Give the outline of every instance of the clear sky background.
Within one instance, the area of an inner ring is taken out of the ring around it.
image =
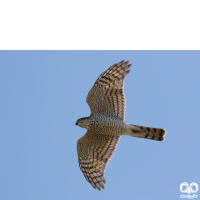
[[[184,182],[196,182],[200,185],[200,96],[200,51],[0,51],[0,182],[0,199],[4,200],[9,199],[104,199],[181,199],[180,184]],[[167,132],[164,142],[136,138],[128,136],[121,137],[119,144],[112,158],[108,164],[105,176],[107,183],[102,191],[94,190],[91,185],[87,182],[79,168],[76,146],[77,140],[85,134],[86,130],[75,125],[76,119],[90,115],[90,109],[86,102],[86,96],[99,75],[113,64],[122,60],[128,60],[132,63],[131,72],[127,77],[125,81],[126,111],[125,122],[138,125],[165,128]]]

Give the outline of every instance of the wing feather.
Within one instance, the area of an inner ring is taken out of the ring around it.
[[[106,181],[104,177],[104,174],[107,164],[111,158],[117,146],[120,136],[115,136],[96,134],[88,130],[84,136],[78,140],[77,144],[77,148],[79,163],[80,168],[84,175],[86,179],[93,187],[94,188],[99,190],[104,189],[104,184],[106,184]]]
[[[124,86],[124,82],[126,75],[131,71],[127,69],[129,69],[132,65],[127,63],[130,61],[123,62],[125,61],[122,61],[118,63],[113,65],[99,76],[94,85],[89,92],[86,100],[91,110],[91,114],[108,113],[106,114],[114,115],[121,119],[122,120],[124,120],[125,116],[125,102],[124,89],[123,91]]]

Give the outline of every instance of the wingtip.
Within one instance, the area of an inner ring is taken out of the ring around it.
[[[98,183],[97,181],[95,184],[95,185],[99,191],[101,191],[101,187]]]
[[[128,64],[129,63],[129,59],[128,61],[123,60],[119,62],[116,64],[122,63],[124,63]]]
[[[117,63],[116,64],[116,65],[120,65],[124,63],[124,60],[121,61]]]
[[[124,65],[127,66],[131,67],[132,65],[133,64],[129,64],[129,60],[127,61],[123,60],[118,63],[116,64],[119,65],[124,64],[122,65],[126,64]]]

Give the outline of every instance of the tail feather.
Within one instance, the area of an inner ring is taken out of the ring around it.
[[[131,132],[130,131],[130,135],[135,137],[144,138],[160,141],[164,141],[164,137],[166,133],[165,129],[159,128],[144,127],[144,126],[133,125],[129,124],[130,125],[129,128]]]

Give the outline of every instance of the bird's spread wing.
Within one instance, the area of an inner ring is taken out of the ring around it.
[[[104,176],[104,172],[106,168],[106,166],[108,162],[111,158],[115,150],[119,140],[120,136],[115,136],[96,134],[88,130],[84,136],[78,140],[77,144],[77,148],[79,163],[80,168],[84,175],[86,179],[94,188],[99,190],[104,189],[104,185],[106,182]]]
[[[129,61],[126,62],[122,61],[118,63],[113,65],[99,76],[94,85],[91,89],[88,95],[86,100],[91,110],[91,114],[107,113],[112,115],[113,114],[120,118],[122,120],[124,120],[125,112],[125,98],[123,89],[124,85],[124,81],[126,76],[130,71],[131,70],[127,70],[130,68],[131,64],[127,65]]]

